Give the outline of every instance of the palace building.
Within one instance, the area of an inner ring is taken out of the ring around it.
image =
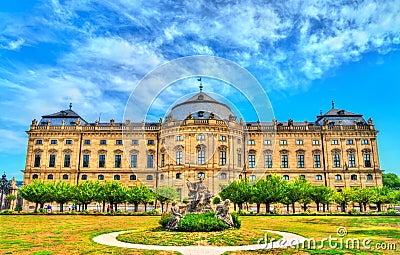
[[[41,121],[33,120],[29,130],[26,164],[24,171],[24,185],[35,179],[53,181],[61,180],[75,184],[89,180],[107,181],[112,180],[119,181],[128,186],[144,183],[151,188],[168,185],[173,186],[181,193],[181,200],[187,196],[186,180],[195,181],[201,178],[212,193],[218,193],[222,184],[226,184],[236,178],[246,178],[256,180],[270,174],[279,174],[286,180],[304,178],[316,185],[324,185],[339,190],[346,187],[363,187],[382,186],[382,171],[380,167],[377,143],[377,132],[371,119],[366,122],[362,115],[335,108],[333,103],[329,111],[316,117],[313,121],[296,122],[292,120],[285,122],[274,120],[270,122],[244,122],[238,119],[227,105],[217,101],[205,93],[201,91],[189,99],[172,107],[165,119],[155,123],[135,123],[127,120],[120,124],[111,119],[108,123],[88,122],[70,108],[53,114],[42,116]]]

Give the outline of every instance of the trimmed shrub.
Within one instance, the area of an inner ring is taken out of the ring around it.
[[[169,213],[164,213],[161,215],[161,219],[159,220],[159,224],[164,228],[165,228],[169,220],[172,215]]]
[[[229,228],[222,220],[215,218],[215,213],[213,212],[208,212],[210,213],[194,214],[188,214],[180,221],[178,226],[178,230],[184,232],[204,232],[221,231]]]
[[[234,225],[234,228],[239,229],[240,229],[241,225],[241,221],[240,221],[237,213],[235,212],[231,213],[231,214]]]

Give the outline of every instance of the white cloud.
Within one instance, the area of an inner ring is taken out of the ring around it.
[[[9,41],[7,45],[0,45],[1,48],[9,50],[19,50],[25,42],[26,41],[22,38],[20,38],[14,41]]]

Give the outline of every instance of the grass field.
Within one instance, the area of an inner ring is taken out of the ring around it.
[[[148,217],[138,216],[95,216],[73,215],[28,215],[24,216],[8,215],[1,215],[0,220],[0,254],[122,254],[174,254],[169,252],[145,251],[108,247],[93,242],[92,238],[97,235],[109,232],[142,228],[157,227],[159,217],[155,216]],[[292,249],[250,252],[233,252],[229,254],[333,254],[400,254],[400,217],[360,217],[310,216],[292,216],[286,217],[282,216],[266,217],[247,216],[249,217],[240,217],[242,224],[241,231],[252,230],[248,232],[259,231],[269,229],[296,233],[314,239],[318,242],[323,238],[328,238],[330,235],[337,238],[336,230],[340,226],[346,227],[349,234],[343,238],[357,238],[361,240],[369,238],[373,241],[369,244],[374,250],[340,249],[330,249],[325,241],[325,248],[319,249]],[[395,244],[397,250],[376,250],[374,244],[383,243],[387,245]]]

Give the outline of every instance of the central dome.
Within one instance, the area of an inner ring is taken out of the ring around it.
[[[168,116],[172,116],[173,119],[178,120],[182,120],[187,119],[190,113],[194,119],[210,119],[210,113],[213,113],[215,119],[224,120],[230,120],[234,115],[230,108],[226,105],[217,101],[213,98],[203,92],[200,92],[195,95],[187,100],[172,107],[172,108]]]

